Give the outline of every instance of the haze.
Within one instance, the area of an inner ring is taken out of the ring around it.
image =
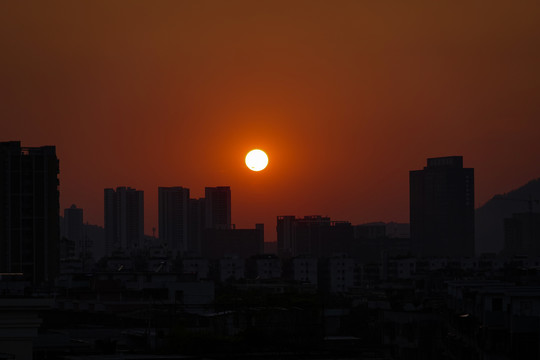
[[[408,222],[408,170],[423,168],[427,157],[463,155],[465,166],[475,168],[477,207],[497,193],[507,192],[539,176],[540,151],[540,3],[535,1],[447,2],[311,1],[7,2],[0,3],[0,140],[21,140],[24,146],[56,145],[60,164],[61,209],[75,203],[85,211],[85,222],[103,225],[103,188],[123,185],[145,190],[145,230],[148,235],[157,224],[157,186],[182,186],[190,188],[192,197],[204,197],[204,186],[231,185],[233,222],[244,228],[264,221],[268,240],[275,240],[275,216],[320,214],[357,223],[376,221]],[[252,148],[265,149],[272,161],[264,173],[253,173],[244,166],[244,155]]]

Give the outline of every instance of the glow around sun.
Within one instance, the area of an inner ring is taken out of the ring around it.
[[[253,149],[255,150],[252,150],[246,155],[245,162],[248,168],[253,171],[260,171],[267,167],[268,161],[268,157],[264,151],[257,149]]]

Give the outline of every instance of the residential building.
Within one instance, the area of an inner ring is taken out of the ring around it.
[[[219,278],[222,283],[228,280],[239,280],[245,278],[245,260],[241,258],[237,257],[226,257],[218,260],[218,268]]]
[[[295,233],[294,228],[295,220],[295,216],[277,216],[277,224],[276,228],[277,232],[277,251],[279,256],[283,258],[288,258],[292,256],[295,252],[294,245]]]
[[[144,235],[144,192],[128,187],[117,187],[116,190],[109,188],[104,190],[104,210],[105,222],[106,244],[107,254],[110,255],[114,252],[124,252],[128,253],[139,248],[143,241]]]
[[[74,204],[69,208],[64,209],[64,235],[66,238],[74,243],[76,256],[80,256],[82,253],[86,252],[86,244],[84,236],[83,213],[83,209],[78,208]]]
[[[205,187],[205,228],[222,229],[230,229],[232,225],[231,224],[231,191],[229,186],[220,186],[216,187]]]
[[[35,285],[50,284],[58,273],[59,267],[59,196],[58,185],[59,163],[54,146],[32,147],[21,147],[20,141],[0,142],[0,273],[20,273],[23,278]]]
[[[504,242],[505,240],[504,254],[508,256],[540,256],[540,213],[529,212],[527,213],[514,213],[511,218],[504,219]]]
[[[354,238],[354,233],[352,225],[348,222],[344,221],[331,221],[329,217],[325,217],[317,215],[300,218],[296,218],[293,216],[278,216],[276,228],[277,232],[278,254],[284,258],[305,255],[317,258],[322,257],[327,257],[337,253],[349,252]]]
[[[293,272],[292,276],[293,280],[298,281],[304,283],[309,283],[317,286],[318,280],[318,268],[317,259],[312,257],[306,256],[300,256],[292,259],[292,268]]]
[[[190,256],[200,256],[202,249],[201,249],[205,226],[205,198],[201,198],[199,199],[189,199],[188,233],[187,250],[187,254]]]
[[[263,253],[264,245],[264,224],[256,224],[254,229],[226,229],[222,228],[206,229],[204,233],[202,247],[202,257],[209,259],[216,259],[230,257],[238,257],[246,259],[251,256]]]
[[[423,170],[410,171],[410,227],[413,250],[418,257],[445,257],[474,256],[474,168],[463,168],[463,158],[459,156],[449,156],[451,157],[429,158]]]
[[[188,232],[189,200],[189,189],[181,187],[158,187],[159,238],[162,244],[174,254],[183,255],[187,253],[188,249]]]

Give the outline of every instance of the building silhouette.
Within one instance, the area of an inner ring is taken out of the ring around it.
[[[104,215],[106,250],[108,255],[118,251],[124,252],[128,253],[139,248],[142,243],[144,235],[144,192],[128,187],[117,187],[116,190],[110,188],[104,189]]]
[[[58,186],[59,162],[57,158],[54,146],[32,147],[21,147],[20,141],[0,142],[0,272],[7,273],[22,273],[24,279],[36,285],[52,282],[59,269],[59,197]]]
[[[64,235],[66,238],[74,243],[75,250],[75,254],[79,255],[87,250],[85,244],[83,222],[83,209],[77,208],[75,204],[74,204],[69,208],[64,209]]]
[[[216,187],[205,187],[205,227],[208,228],[219,229],[227,229],[231,228],[231,192],[229,186],[220,186]]]
[[[333,221],[328,217],[317,215],[300,218],[295,218],[295,216],[278,216],[276,229],[277,231],[278,254],[284,258],[305,255],[317,258],[331,256],[332,254],[346,252],[350,251],[351,244],[354,238],[353,226],[349,222],[343,221]]]
[[[325,241],[326,230],[331,226],[331,222],[330,217],[316,216],[305,216],[302,218],[296,218],[293,216],[278,216],[277,221],[277,231],[278,253],[282,256],[291,256],[308,255],[316,257],[324,256],[323,248]]]
[[[411,240],[415,254],[422,257],[456,257],[463,256],[470,257],[474,255],[474,168],[463,168],[463,158],[459,156],[449,156],[451,157],[429,158],[423,170],[416,170],[410,171],[410,222]]]
[[[213,260],[230,257],[237,257],[246,259],[252,256],[262,254],[264,250],[264,224],[255,224],[255,229],[217,228],[209,228],[205,229],[201,247],[201,253],[202,257]]]
[[[188,250],[188,241],[189,193],[189,189],[181,187],[158,187],[159,238],[162,244],[166,244],[166,248],[170,250],[174,253],[184,255]]]
[[[295,216],[288,215],[286,216],[277,216],[277,224],[276,228],[277,232],[277,251],[279,256],[284,258],[288,258],[293,256],[293,254],[296,254],[295,245],[295,229],[294,225],[296,220]]]
[[[514,213],[511,218],[506,218],[504,221],[504,248],[503,253],[507,256],[526,256],[531,257],[536,256],[540,256],[540,213],[532,212],[526,213]]]
[[[202,239],[203,239],[205,227],[205,198],[201,198],[197,199],[189,199],[188,233],[187,251],[188,255],[193,256],[200,256],[201,254]]]

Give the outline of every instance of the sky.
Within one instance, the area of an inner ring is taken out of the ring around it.
[[[508,192],[540,176],[540,1],[479,1],[230,1],[0,1],[0,141],[20,140],[23,146],[55,145],[60,162],[60,209],[76,204],[84,210],[85,221],[103,226],[103,188],[130,186],[145,191],[145,232],[150,235],[157,224],[157,186],[183,186],[190,189],[192,197],[204,197],[204,186],[230,186],[232,194],[232,219],[238,228],[253,228],[256,223],[265,223],[267,241],[275,240],[276,215],[320,215],[357,224],[375,221],[409,222],[408,171],[424,167],[428,157],[463,155],[465,166],[475,168],[476,206],[480,206],[496,194]],[[263,172],[251,172],[244,164],[245,153],[254,148],[264,149],[269,157],[269,166]]]

